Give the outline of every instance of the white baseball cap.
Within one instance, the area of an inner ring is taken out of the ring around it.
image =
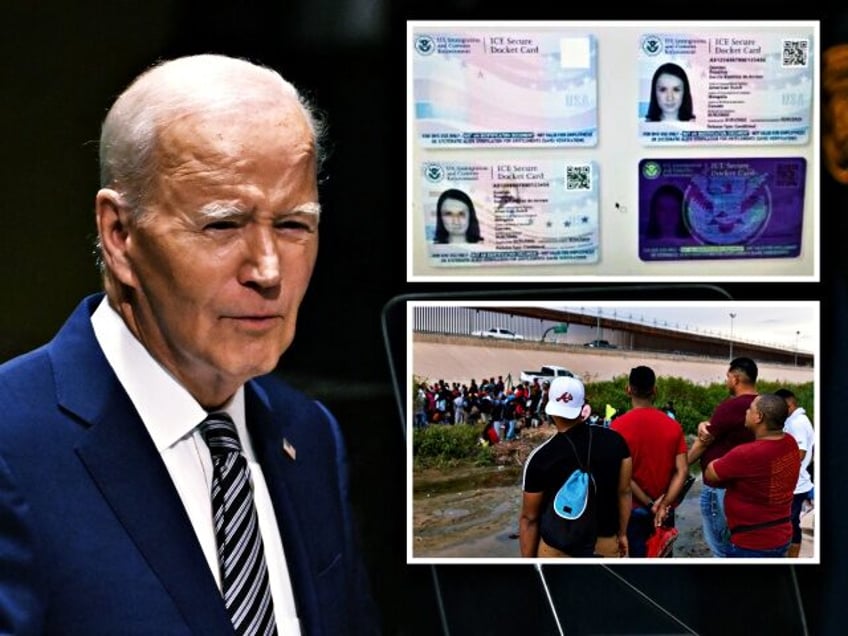
[[[581,414],[585,400],[585,392],[583,383],[575,377],[558,377],[551,382],[546,410],[546,414],[558,416],[569,419],[577,419]]]

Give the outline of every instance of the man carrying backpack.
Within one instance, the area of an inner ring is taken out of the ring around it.
[[[627,444],[619,434],[612,430],[586,423],[591,410],[585,403],[585,390],[581,381],[572,377],[558,377],[551,382],[546,411],[553,420],[558,432],[534,450],[525,463],[522,483],[523,497],[519,529],[520,550],[523,557],[622,557],[628,554],[627,528],[631,509],[631,480],[632,464]]]

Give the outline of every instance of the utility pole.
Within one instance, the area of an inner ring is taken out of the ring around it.
[[[730,349],[729,353],[731,362],[733,359],[733,322],[736,316],[735,312],[729,314],[730,318]]]

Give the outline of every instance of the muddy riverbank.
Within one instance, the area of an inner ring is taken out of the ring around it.
[[[523,446],[534,447],[539,442],[525,439],[523,443],[513,442],[502,444],[498,450],[502,464],[488,467],[469,467],[446,470],[429,469],[414,471],[413,476],[413,490],[411,551],[414,558],[514,558],[520,556],[517,535],[521,501],[521,471],[525,452]],[[699,498],[702,483],[699,475],[684,500],[676,510],[676,526],[680,533],[674,548],[674,558],[711,558],[702,534]],[[810,514],[804,520],[805,531],[801,557],[813,557],[813,524],[815,515]],[[535,437],[544,438],[545,432],[533,431]]]
[[[439,484],[429,490],[424,485],[414,497],[413,510],[413,556],[417,558],[436,557],[479,558],[507,558],[520,556],[517,537],[521,499],[520,474],[516,474],[515,483],[510,485],[471,487],[455,492],[444,492]],[[675,545],[675,555],[683,557],[709,557],[710,553],[702,538],[698,500],[701,485],[698,479],[677,511],[676,527],[681,533]],[[512,470],[502,471],[505,480],[511,478]],[[488,481],[492,483],[495,472],[486,474]]]

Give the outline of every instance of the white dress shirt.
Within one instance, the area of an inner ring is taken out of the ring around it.
[[[212,465],[211,454],[197,427],[208,414],[181,384],[149,354],[104,297],[91,319],[96,338],[106,358],[139,414],[168,471],[187,513],[212,573],[220,590],[221,583],[211,499]],[[246,426],[244,390],[241,386],[225,407],[221,409],[233,419],[249,466],[260,530],[263,540],[277,627],[280,634],[301,634],[281,538],[270,497],[261,468],[256,461]]]

